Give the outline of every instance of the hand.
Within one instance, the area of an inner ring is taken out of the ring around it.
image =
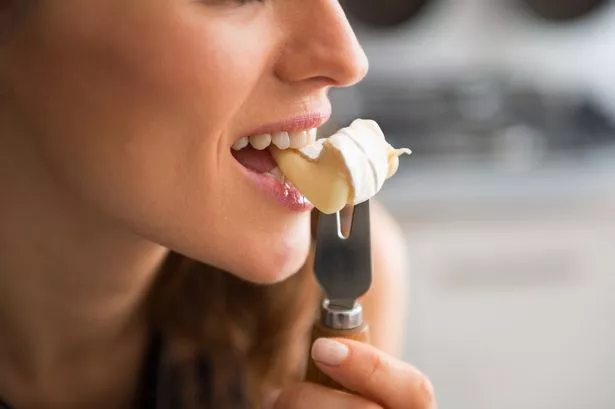
[[[436,409],[436,404],[432,385],[426,377],[412,366],[388,355],[367,344],[345,339],[321,339],[316,340],[312,348],[312,358],[324,373],[356,394],[349,394],[307,382],[297,383],[281,391],[275,392],[263,406],[267,409]]]

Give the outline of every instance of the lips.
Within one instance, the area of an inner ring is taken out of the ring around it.
[[[290,118],[279,122],[267,124],[256,128],[235,141],[230,148],[233,156],[242,167],[246,170],[245,175],[263,192],[283,206],[288,210],[295,212],[303,212],[311,210],[313,206],[298,189],[291,184],[281,172],[270,151],[270,147],[275,146],[276,149],[297,149],[315,142],[316,136],[316,128],[325,123],[330,118],[330,111],[324,111]]]
[[[321,111],[295,116],[280,121],[262,125],[242,135],[244,137],[263,134],[274,134],[278,132],[287,132],[289,133],[301,131],[306,131],[313,128],[318,128],[328,121],[331,115],[330,109],[325,109]]]

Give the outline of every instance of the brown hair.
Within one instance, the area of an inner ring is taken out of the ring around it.
[[[39,0],[0,0],[0,35],[9,32],[35,4]]]
[[[299,272],[283,282],[268,286],[258,285],[244,281],[226,272],[174,253],[170,254],[151,293],[148,306],[152,325],[168,339],[172,350],[172,364],[178,366],[184,389],[194,383],[193,365],[196,357],[205,356],[213,363],[213,407],[230,407],[229,387],[241,377],[245,377],[243,386],[250,408],[259,407],[262,395],[272,388],[278,388],[290,382],[299,380],[303,377],[309,344],[309,332],[316,313],[320,294],[312,273],[313,251]],[[312,220],[312,233],[316,222],[313,215]]]

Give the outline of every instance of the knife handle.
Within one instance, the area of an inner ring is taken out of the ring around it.
[[[319,319],[313,325],[310,346],[319,338],[343,338],[350,339],[366,343],[370,342],[368,323],[364,323],[359,327],[352,329],[344,330],[332,329],[324,326]],[[340,384],[330,378],[321,371],[314,362],[310,355],[307,363],[306,381],[307,381],[338,390],[350,392]]]

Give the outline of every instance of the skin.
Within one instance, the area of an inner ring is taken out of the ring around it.
[[[328,89],[356,84],[367,72],[367,61],[336,0],[270,0],[242,5],[232,1],[156,0],[40,0],[36,7],[3,38],[0,49],[0,304],[0,392],[20,408],[128,408],[136,385],[145,332],[139,308],[168,248],[224,269],[252,282],[271,283],[287,278],[304,263],[309,247],[309,214],[291,212],[264,195],[242,173],[230,151],[231,143],[260,125],[307,113],[329,110]],[[376,219],[376,271],[375,286],[365,298],[372,321],[387,316],[376,330],[376,344],[393,353],[399,346],[385,340],[398,336],[395,314],[383,312],[391,305],[382,302],[401,274],[402,259],[384,249],[399,248],[398,232],[383,211]],[[402,377],[410,384],[426,382],[414,369],[403,369],[389,376]],[[317,388],[305,396],[317,403],[337,395]],[[375,346],[362,346],[365,355],[383,355]],[[398,392],[408,396],[432,394],[411,389]],[[347,376],[363,376],[349,365]],[[431,407],[397,405],[389,409]],[[367,392],[365,401],[381,401]],[[401,300],[400,292],[388,299]],[[389,239],[398,247],[385,245]]]

